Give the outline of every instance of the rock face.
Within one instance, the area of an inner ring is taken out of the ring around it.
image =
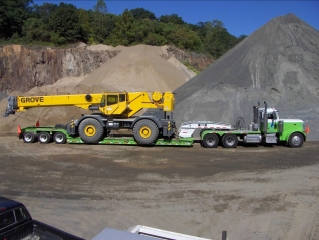
[[[174,91],[176,95],[176,106],[175,117],[178,123],[188,120],[206,120],[223,121],[234,123],[237,117],[244,117],[247,126],[252,120],[252,106],[256,105],[259,100],[262,104],[265,100],[268,105],[279,109],[281,118],[297,118],[308,121],[311,132],[308,139],[319,139],[319,132],[318,128],[319,120],[319,31],[291,14],[272,20],[249,36],[202,72]]]
[[[195,53],[193,52],[185,52],[173,46],[169,46],[167,49],[168,54],[168,58],[172,56],[184,63],[188,63],[189,64],[196,69],[196,70],[201,71],[208,67],[210,64],[214,62],[214,60],[204,55]]]
[[[7,93],[7,94],[15,90],[26,91],[36,86],[41,86],[55,83],[59,79],[65,77],[75,77],[88,74],[100,66],[111,58],[115,57],[120,51],[93,51],[82,49],[70,48],[72,49],[58,49],[46,48],[33,50],[19,45],[12,45],[0,47],[0,91]]]

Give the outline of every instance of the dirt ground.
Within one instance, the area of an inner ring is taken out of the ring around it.
[[[89,240],[105,227],[123,230],[138,224],[213,239],[221,239],[222,231],[227,230],[229,239],[319,239],[319,153],[318,142],[308,142],[300,149],[293,149],[283,146],[239,146],[235,149],[204,149],[198,143],[189,148],[171,147],[142,147],[132,146],[86,145],[26,144],[12,136],[0,136],[0,195],[15,199],[25,204],[34,218]]]

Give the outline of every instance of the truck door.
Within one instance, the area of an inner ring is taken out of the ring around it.
[[[274,133],[278,132],[278,121],[276,112],[269,112],[267,113],[268,115],[268,133]]]

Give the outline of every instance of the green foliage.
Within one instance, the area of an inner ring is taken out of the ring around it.
[[[133,9],[129,11],[132,15],[134,19],[139,20],[145,19],[147,18],[151,20],[155,20],[156,18],[155,14],[149,11],[144,9],[145,8],[136,8],[134,9]]]
[[[28,16],[29,15],[28,10],[28,4],[31,3],[31,0],[0,0],[0,38],[11,38],[15,33],[15,37],[20,35],[21,33],[21,29],[24,21]]]
[[[104,1],[105,0],[97,0],[97,4],[94,7],[94,12],[99,13],[103,15],[105,15],[108,11],[106,4]]]
[[[173,14],[169,15],[163,15],[159,18],[160,22],[167,23],[179,24],[183,24],[186,23],[182,20],[181,16],[180,18],[177,14]]]
[[[83,9],[79,9],[78,12],[78,18],[79,24],[81,28],[83,37],[85,40],[89,39],[89,38],[92,34],[92,30],[90,22],[90,18],[88,12]]]
[[[131,13],[126,9],[120,16],[116,19],[115,26],[111,35],[109,41],[105,41],[105,43],[108,43],[114,46],[118,45],[122,45],[127,46],[131,44],[135,41],[134,29],[136,26],[136,24],[133,17]]]
[[[0,0],[0,41],[33,44],[43,44],[60,46],[81,41],[90,44],[105,43],[113,46],[120,45],[128,46],[142,43],[157,46],[168,44],[174,45],[179,48],[184,50],[207,54],[215,58],[219,58],[223,54],[246,37],[243,35],[238,38],[228,33],[227,29],[221,21],[215,20],[207,22],[201,22],[195,25],[186,23],[176,14],[164,15],[157,19],[154,13],[142,8],[137,8],[130,10],[126,10],[119,16],[109,13],[106,4],[104,0],[97,0],[96,4],[92,10],[77,9],[74,5],[62,3],[58,5],[50,3],[45,3],[40,6],[35,4],[31,5],[32,0]]]
[[[27,42],[40,41],[49,42],[51,38],[50,35],[50,31],[49,33],[46,29],[46,26],[42,20],[37,18],[28,18],[25,22],[22,28],[22,32]]]
[[[183,64],[189,69],[197,74],[198,74],[201,72],[199,71],[192,66],[189,61],[181,61],[182,65]]]
[[[83,39],[83,35],[82,37],[81,34],[82,29],[80,23],[79,25],[79,20],[77,10],[75,6],[71,4],[60,3],[60,4],[57,9],[53,12],[49,19],[49,24],[50,29],[52,29],[54,34],[51,35],[51,38],[56,40],[61,43],[64,44],[64,42],[75,42]]]

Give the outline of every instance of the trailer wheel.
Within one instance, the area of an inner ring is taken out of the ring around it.
[[[36,139],[36,137],[34,133],[35,132],[25,132],[23,135],[23,139],[24,143],[34,143]]]
[[[65,144],[66,142],[66,135],[64,133],[60,132],[56,132],[53,137],[54,142],[57,144]]]
[[[102,138],[104,134],[104,130],[103,127],[99,121],[93,118],[86,118],[80,123],[79,128],[79,134],[84,143],[98,143]]]
[[[236,135],[232,134],[225,134],[222,139],[223,146],[226,148],[236,148],[236,147],[238,143],[238,139]]]
[[[219,137],[215,134],[206,134],[204,137],[202,142],[204,147],[207,148],[216,148],[218,146],[219,142]]]
[[[135,139],[139,144],[146,145],[154,144],[156,140],[157,140],[159,135],[159,131],[158,126],[152,121],[147,119],[144,119],[140,120],[134,125],[133,130],[133,135]]]
[[[303,136],[299,133],[294,133],[290,135],[289,140],[288,142],[290,147],[293,148],[300,148],[303,144],[304,140]]]
[[[51,142],[52,138],[52,136],[47,132],[40,132],[38,135],[38,139],[41,144],[47,144]]]

